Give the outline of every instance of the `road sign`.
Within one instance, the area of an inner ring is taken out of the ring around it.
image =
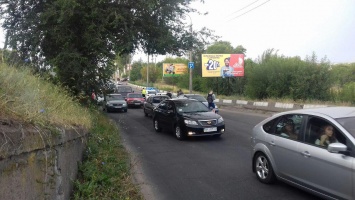
[[[190,69],[194,69],[194,62],[190,62],[189,61],[188,66]]]

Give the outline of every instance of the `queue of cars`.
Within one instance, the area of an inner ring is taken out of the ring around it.
[[[355,177],[355,108],[349,107],[330,107],[322,108],[296,110],[278,113],[262,121],[253,128],[251,135],[251,146],[252,152],[251,161],[252,165],[251,170],[256,174],[256,178],[261,182],[267,184],[273,183],[278,180],[285,182],[310,192],[324,199],[354,199]],[[225,121],[217,112],[213,112],[206,106],[207,102],[203,96],[196,94],[186,94],[178,98],[172,98],[162,93],[149,96],[144,100],[139,93],[127,94],[125,102],[120,95],[110,95],[104,100],[107,112],[118,109],[127,112],[127,105],[142,106],[144,115],[152,117],[153,127],[156,132],[162,131],[173,132],[175,137],[179,140],[183,140],[189,137],[209,136],[220,137],[225,131]]]

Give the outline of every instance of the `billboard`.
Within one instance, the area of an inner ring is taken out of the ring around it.
[[[178,63],[163,63],[163,77],[166,77],[179,76],[179,75],[187,73],[188,69],[188,68],[186,64]]]
[[[244,75],[244,54],[202,54],[202,77],[223,77],[221,78],[230,77],[243,77]]]

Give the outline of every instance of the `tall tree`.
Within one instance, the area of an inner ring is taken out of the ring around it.
[[[184,25],[184,17],[188,13],[197,11],[188,6],[194,0],[138,0],[134,1],[122,0],[9,0],[0,2],[0,16],[4,19],[3,26],[7,33],[9,46],[17,51],[22,59],[29,59],[38,68],[49,67],[56,71],[58,80],[71,89],[74,94],[78,94],[82,90],[87,90],[95,86],[98,80],[108,80],[114,69],[114,59],[116,54],[122,55],[133,52],[139,47],[143,48],[148,54],[171,54],[182,55],[191,45],[191,41],[195,39],[188,29]]]

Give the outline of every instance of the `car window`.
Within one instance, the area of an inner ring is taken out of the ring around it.
[[[202,102],[206,102],[207,101],[203,96],[199,95],[186,95],[186,97],[190,99],[194,99]]]
[[[120,92],[118,93],[123,92],[132,92],[133,91],[131,87],[127,86],[121,86],[117,87],[117,92]]]
[[[155,97],[152,99],[152,103],[160,103],[161,102],[161,98],[157,97]]]
[[[108,95],[107,97],[107,101],[118,100],[125,100],[123,99],[125,98],[120,95]]]
[[[128,94],[128,97],[131,98],[142,98],[142,95],[140,94]]]
[[[266,133],[275,134],[275,132],[274,125],[277,120],[278,122],[278,118],[274,119],[268,122],[263,125],[263,129]]]
[[[146,102],[151,103],[152,102],[152,98],[150,96],[146,101]]]
[[[346,138],[343,133],[341,133],[337,127],[335,125],[328,121],[322,118],[313,116],[309,116],[305,134],[305,138],[306,143],[324,148],[328,148],[326,147],[331,143],[339,142],[345,144],[346,146]],[[326,131],[330,126],[332,130],[332,134],[328,134],[328,135],[325,140],[323,135],[327,135]]]
[[[343,126],[355,139],[355,117],[349,117],[347,118],[341,118],[337,119],[337,122]]]
[[[175,104],[177,112],[182,113],[202,112],[209,112],[210,110],[202,103],[198,101],[183,101],[179,102],[175,102]]]
[[[158,108],[163,110],[167,110],[167,102],[165,101],[166,102],[161,102],[158,106]]]
[[[302,123],[303,115],[293,114],[291,115],[286,115],[279,117],[277,123],[276,122],[275,133],[278,137],[279,136],[290,139],[302,141],[303,140],[301,132],[301,127]]]

